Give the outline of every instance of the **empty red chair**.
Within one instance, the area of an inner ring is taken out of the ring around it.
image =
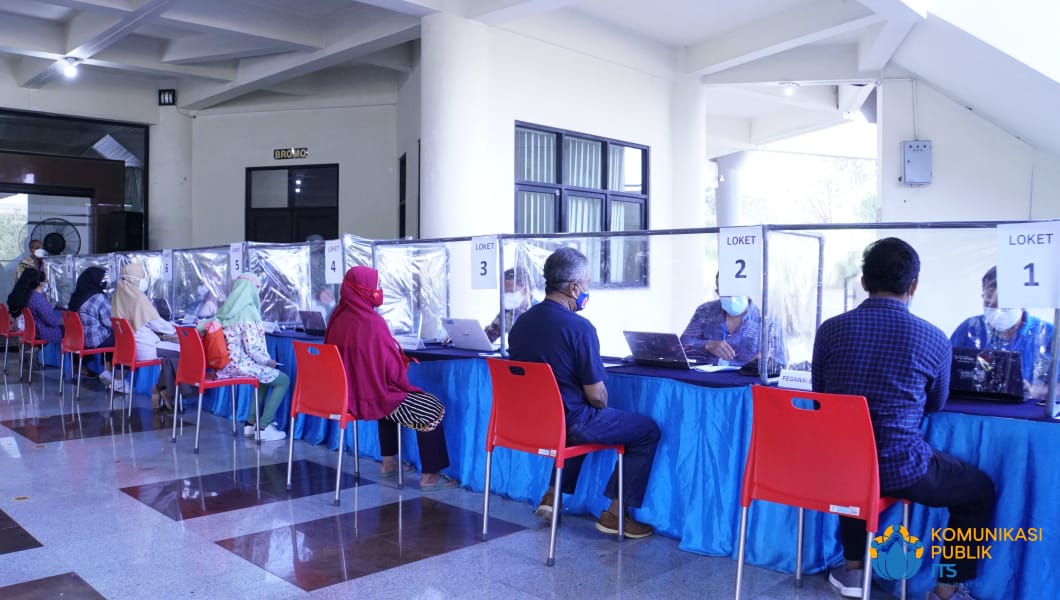
[[[796,584],[801,582],[803,521],[804,508],[866,520],[866,546],[862,600],[869,600],[872,568],[869,549],[878,525],[879,513],[898,500],[880,497],[878,466],[874,434],[866,399],[862,396],[830,394],[756,386],[752,386],[753,416],[751,441],[742,484],[737,576],[735,598],[739,600],[743,573],[749,508],[752,500],[763,500],[799,508],[796,560]],[[908,502],[903,507],[903,521],[908,530]],[[806,400],[814,402],[812,409],[806,402],[797,407],[796,400]],[[902,580],[902,599],[906,597],[906,584]]]
[[[88,356],[114,352],[115,347],[84,348],[84,328],[78,313],[74,311],[62,311],[62,317],[64,332],[61,344],[60,369],[60,394],[62,391],[66,354],[77,354],[78,360],[76,398],[79,399],[82,366],[84,356]],[[71,365],[73,370],[72,356]]]
[[[114,387],[118,384],[119,379],[114,377],[116,367],[121,366],[121,375],[120,380],[124,386],[125,368],[130,368],[131,378],[128,391],[129,396],[128,407],[128,412],[131,416],[132,396],[135,385],[135,370],[144,367],[161,365],[162,360],[158,358],[141,361],[136,361],[136,348],[135,333],[127,320],[123,318],[111,317],[111,321],[115,340],[115,346],[113,351],[111,375],[112,381],[110,392],[110,410],[113,410]]]
[[[4,339],[5,348],[4,357],[4,371],[6,372],[7,361],[10,339],[15,338],[21,340],[23,333],[22,331],[12,331],[12,320],[8,309],[5,304],[0,304],[0,338]],[[21,375],[21,364],[20,366],[20,377]]]
[[[291,413],[292,433],[289,437],[289,450],[287,476],[287,489],[292,490],[293,438],[293,424],[298,413],[338,421],[340,429],[338,458],[334,504],[339,506],[343,456],[345,452],[344,439],[345,431],[349,423],[354,423],[354,438],[355,482],[359,482],[359,457],[358,434],[356,424],[357,418],[348,408],[348,389],[346,373],[337,347],[332,344],[293,341],[296,364],[296,377],[291,403]]]
[[[559,514],[562,474],[565,460],[599,450],[616,450],[618,454],[618,515],[624,515],[623,496],[624,484],[623,465],[624,445],[586,444],[567,446],[564,404],[551,368],[547,363],[521,362],[489,358],[488,362],[492,381],[493,402],[486,440],[486,466],[482,539],[486,541],[490,490],[492,451],[498,446],[555,459],[555,479],[552,521],[547,566],[554,565],[556,534]],[[623,518],[619,518],[618,541],[624,538]]]
[[[34,360],[36,352],[36,348],[41,347],[47,344],[46,340],[36,339],[36,333],[35,320],[32,315],[32,311],[27,307],[22,310],[22,314],[24,318],[24,328],[21,340],[22,356],[20,356],[20,381],[22,378],[25,347],[30,346],[30,354],[29,375],[28,382],[32,384],[32,373]]]
[[[180,350],[180,355],[175,380],[175,410],[180,411],[182,406],[180,387],[183,383],[194,386],[199,390],[194,453],[199,453],[199,434],[203,394],[206,390],[223,387],[229,387],[231,396],[231,413],[233,436],[237,435],[236,420],[236,396],[235,385],[251,385],[257,390],[259,382],[256,377],[236,377],[220,379],[212,372],[207,377],[205,353],[201,337],[194,327],[177,327],[177,333]],[[176,443],[177,425],[183,419],[175,418],[173,425],[172,443]],[[255,399],[254,403],[256,416],[255,423],[260,422],[260,407]],[[260,445],[260,434],[255,427],[255,440]]]

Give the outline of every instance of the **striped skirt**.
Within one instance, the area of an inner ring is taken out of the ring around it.
[[[445,413],[445,407],[434,395],[424,392],[411,392],[406,397],[404,401],[391,413],[385,417],[385,419],[399,424],[404,427],[420,432],[431,432],[441,423]]]

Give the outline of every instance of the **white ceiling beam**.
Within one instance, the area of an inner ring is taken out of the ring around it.
[[[874,82],[878,77],[878,73],[863,73],[857,67],[857,50],[853,44],[841,45],[817,45],[797,48],[701,78],[705,85],[716,85],[778,83],[790,81],[806,85]]]
[[[256,37],[248,36],[235,40],[231,34],[227,35],[209,33],[180,38],[167,42],[161,57],[162,62],[173,64],[192,64],[236,59],[300,50],[303,48],[272,41],[264,41]]]
[[[506,22],[526,18],[534,15],[559,9],[575,4],[581,0],[466,0],[465,16],[491,26],[495,26]]]
[[[443,10],[443,0],[358,0],[361,4],[365,4],[408,15],[420,17]]]
[[[147,76],[178,79],[192,77],[219,82],[230,82],[237,76],[236,64],[178,65],[160,61],[162,46],[155,40],[132,35],[124,44],[101,52],[92,58],[85,60],[84,64],[97,67],[136,73]]]
[[[875,84],[841,84],[837,86],[837,105],[838,111],[842,114],[853,113],[860,110],[862,106],[875,88]]]
[[[750,138],[751,122],[749,118],[739,117],[721,117],[708,114],[706,118],[706,137],[708,146],[745,146],[750,144]]]
[[[740,96],[759,101],[766,101],[778,107],[795,108],[813,111],[833,113],[837,110],[837,91],[835,85],[800,85],[791,96],[784,96],[780,88],[765,85],[755,86],[727,86],[723,89],[725,94],[736,96]]]
[[[65,49],[65,37],[60,27],[35,19],[26,18],[15,15],[8,15],[0,21],[0,52],[56,60],[62,57]]]
[[[413,64],[411,48],[408,44],[401,44],[356,59],[357,63],[374,66],[405,73],[411,73]]]
[[[808,44],[824,41],[836,36],[865,28],[882,20],[880,16],[873,13],[861,5],[853,2],[837,2],[833,0],[822,0],[812,5],[798,7],[760,20],[738,29],[687,48],[685,54],[684,72],[711,75]]]
[[[182,95],[188,100],[183,105],[186,109],[199,110],[228,101],[241,95],[354,59],[370,55],[381,50],[415,39],[419,34],[419,19],[403,15],[391,15],[347,34],[345,38],[314,52],[291,53],[277,56],[241,61],[235,81],[219,85],[195,86]]]
[[[860,3],[882,17],[884,21],[875,27],[859,41],[859,69],[863,71],[882,71],[912,28],[926,18],[926,13],[922,13],[917,8],[901,0],[859,0]]]
[[[838,113],[830,115],[820,113],[795,111],[760,116],[753,119],[751,125],[751,143],[756,146],[786,139],[841,124],[845,122],[843,116]]]

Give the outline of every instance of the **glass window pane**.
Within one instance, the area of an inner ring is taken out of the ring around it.
[[[578,187],[602,189],[602,144],[603,143],[569,136],[564,139],[564,184]]]
[[[520,181],[531,181],[547,183],[557,183],[556,166],[556,134],[521,128],[516,128],[515,149],[515,180]]]
[[[324,167],[312,167],[291,169],[291,183],[295,207],[338,207],[338,166],[326,166]]]
[[[612,200],[610,203],[610,231],[631,231],[644,229],[641,203],[618,200]]]
[[[609,146],[609,180],[608,190],[619,191],[640,194],[644,193],[643,178],[643,164],[644,150],[625,146],[613,144]]]
[[[556,220],[556,193],[519,190],[517,195],[516,206],[516,233],[554,233]]]
[[[603,200],[598,197],[580,196],[572,194],[567,196],[567,210],[564,232],[597,232],[602,230],[602,216]]]
[[[286,208],[288,204],[288,169],[251,170],[251,179],[250,200],[251,208]]]

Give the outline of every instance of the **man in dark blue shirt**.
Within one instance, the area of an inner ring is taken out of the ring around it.
[[[908,307],[917,288],[920,264],[916,250],[898,238],[886,238],[869,245],[863,254],[862,285],[869,295],[859,306],[822,324],[815,337],[812,369],[813,391],[866,396],[875,434],[882,494],[929,506],[949,508],[949,528],[965,531],[989,528],[994,505],[994,487],[990,478],[978,469],[929,446],[919,431],[924,414],[943,408],[948,395],[951,352],[948,338],[940,329],[911,314]],[[831,570],[829,579],[844,597],[861,597],[866,533],[864,521],[840,516],[840,530],[846,564]],[[966,587],[958,584],[975,578],[976,560],[957,558],[955,570],[945,569],[927,600],[972,599]]]
[[[567,443],[572,444],[592,443],[625,445],[624,501],[627,507],[641,507],[660,434],[657,424],[649,417],[607,407],[608,394],[604,382],[605,373],[596,331],[591,322],[575,313],[584,308],[588,299],[589,281],[588,261],[584,255],[572,248],[560,248],[547,258],[544,267],[546,299],[526,311],[513,326],[509,335],[509,353],[512,360],[549,363],[553,371],[566,409]],[[612,501],[608,509],[601,513],[595,527],[600,531],[611,534],[618,532],[617,466],[604,492]],[[566,461],[560,486],[563,493],[574,493],[583,457]],[[655,530],[649,525],[635,521],[627,513],[624,517],[624,535],[632,539],[650,536]],[[553,480],[536,511],[537,516],[551,521],[555,484]]]

